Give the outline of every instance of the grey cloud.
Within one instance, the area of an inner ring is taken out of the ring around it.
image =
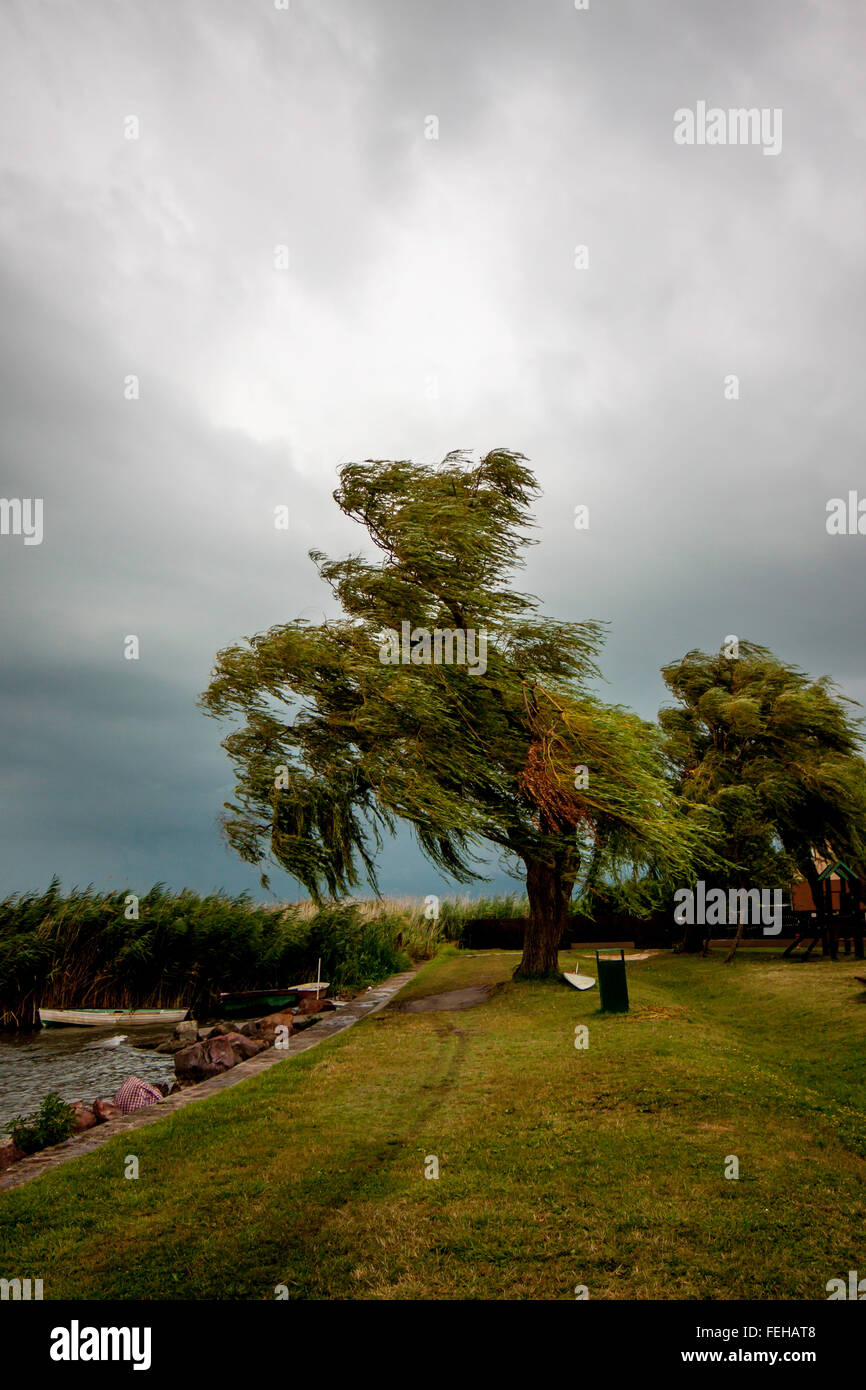
[[[657,667],[693,646],[714,647],[729,632],[753,638],[863,698],[863,538],[826,535],[824,503],[862,482],[864,13],[860,4],[736,3],[721,7],[609,0],[581,14],[568,4],[293,0],[288,14],[231,0],[171,6],[7,5],[0,20],[4,142],[0,161],[3,334],[0,496],[44,496],[47,537],[40,548],[0,539],[3,889],[119,875],[196,886],[256,887],[256,876],[224,851],[213,822],[232,785],[219,728],[194,708],[217,649],[280,620],[335,611],[305,552],[315,545],[336,556],[365,543],[329,500],[343,458],[405,456],[434,460],[455,447],[522,449],[540,476],[539,541],[518,581],[559,617],[609,619],[605,694],[652,717],[664,694]],[[752,148],[677,148],[672,112],[697,101],[784,109],[784,149],[775,160]],[[397,891],[434,892],[442,885],[403,839],[383,856],[382,882]],[[292,256],[288,275],[273,269],[273,246],[286,240]],[[123,661],[122,638],[140,635],[142,661]],[[291,507],[289,535],[273,531],[273,506]],[[573,529],[574,504],[591,506],[590,532]],[[141,116],[141,140],[122,139],[127,114]],[[141,400],[122,399],[127,374],[141,376]],[[740,376],[740,400],[723,400],[726,374]],[[424,140],[423,119],[438,114],[440,140]],[[577,243],[589,245],[590,269],[573,268]]]

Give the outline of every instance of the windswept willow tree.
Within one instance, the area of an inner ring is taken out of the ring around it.
[[[334,498],[343,513],[363,524],[380,557],[330,560],[316,550],[310,554],[346,616],[316,625],[294,620],[220,652],[201,706],[211,715],[245,720],[223,743],[237,770],[236,798],[223,822],[227,839],[245,861],[262,865],[269,857],[304,884],[315,901],[360,885],[360,869],[378,893],[374,858],[383,832],[407,821],[429,860],[462,883],[479,878],[477,852],[487,842],[524,865],[530,913],[519,974],[553,973],[569,898],[583,868],[600,860],[661,863],[681,880],[691,853],[690,834],[663,773],[654,727],[590,695],[602,630],[596,622],[568,623],[538,616],[536,601],[508,586],[526,544],[535,480],[522,454],[498,448],[475,465],[459,450],[432,468],[405,461],[369,461],[344,465]],[[486,639],[486,666],[436,660],[430,633],[457,634],[477,655]],[[409,660],[392,660],[405,622],[412,636]]]
[[[686,804],[701,805],[717,831],[716,862],[697,863],[699,870],[709,870],[720,885],[784,886],[798,870],[809,883],[816,905],[822,898],[815,858],[842,859],[859,874],[866,872],[866,766],[862,754],[862,720],[853,715],[854,702],[843,697],[828,676],[814,679],[758,644],[740,640],[736,656],[693,651],[662,669],[663,679],[678,703],[659,712],[675,789]],[[685,948],[698,949],[700,934],[686,932]],[[729,960],[742,935],[742,921]]]

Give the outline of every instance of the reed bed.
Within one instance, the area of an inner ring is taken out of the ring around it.
[[[438,899],[402,897],[346,900],[318,907],[310,901],[260,904],[247,895],[171,893],[160,883],[138,899],[137,916],[130,918],[126,890],[100,894],[90,887],[62,894],[56,877],[45,893],[13,894],[0,901],[0,1029],[28,1029],[38,1025],[38,1007],[189,1007],[201,1015],[216,1010],[219,991],[274,988],[314,976],[320,959],[324,978],[340,991],[369,985],[434,954],[442,940],[459,941],[465,921],[472,917],[525,915],[525,901],[515,897],[472,899],[467,893]]]

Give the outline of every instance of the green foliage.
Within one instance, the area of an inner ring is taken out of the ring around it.
[[[573,915],[596,920],[609,916],[623,916],[642,919],[667,907],[670,899],[670,885],[648,873],[630,878],[616,878],[609,880],[597,880],[592,886],[573,901],[571,911]]]
[[[471,899],[467,896],[442,900],[440,908],[440,922],[443,937],[448,940],[457,941],[461,939],[464,925],[467,921],[488,918],[502,918],[511,919],[529,916],[528,900],[525,895],[506,894],[498,897],[475,899]]]
[[[72,1135],[74,1128],[74,1114],[72,1108],[60,1098],[56,1092],[50,1092],[43,1100],[38,1111],[27,1119],[18,1116],[13,1119],[10,1129],[11,1141],[27,1155],[62,1142]]]
[[[843,698],[827,676],[814,680],[757,644],[740,641],[738,659],[691,650],[681,661],[664,666],[661,673],[679,704],[659,711],[666,753],[675,789],[685,805],[703,806],[717,830],[722,863],[705,858],[703,867],[715,868],[715,881],[733,883],[742,878],[759,885],[782,886],[790,882],[796,867],[808,877],[814,875],[813,855],[842,859],[866,873],[866,769],[860,749],[861,720],[848,711],[854,702]]]
[[[124,918],[125,891],[103,894],[75,888],[64,898],[55,879],[45,894],[12,895],[0,902],[0,1027],[30,1027],[40,1004],[56,1007],[166,1007],[185,1005],[204,1015],[216,1011],[219,991],[277,987],[315,976],[318,958],[335,988],[353,988],[375,982],[406,967],[410,955],[421,959],[432,954],[439,937],[438,924],[425,922],[420,912],[389,911],[387,906],[325,905],[315,911],[308,903],[274,907],[252,903],[246,895],[171,893],[158,884],[139,899],[139,920]]]
[[[382,979],[409,967],[411,958],[400,946],[400,918],[393,915],[363,921],[356,906],[349,904],[334,904],[323,907],[312,919],[288,921],[283,949],[305,963],[294,968],[315,979],[318,959],[322,961],[322,976],[338,989],[353,988]]]
[[[509,587],[526,545],[535,480],[522,454],[499,448],[474,465],[463,452],[449,454],[439,467],[371,460],[342,467],[334,499],[343,512],[363,525],[381,558],[374,561],[355,555],[336,562],[310,552],[346,616],[314,626],[297,619],[220,652],[201,706],[211,716],[243,721],[223,742],[236,770],[236,795],[223,822],[228,843],[248,862],[263,866],[271,858],[302,882],[312,897],[345,894],[366,876],[375,887],[375,858],[382,834],[407,821],[428,859],[461,882],[475,878],[476,852],[490,842],[516,861],[553,866],[566,895],[575,881],[607,871],[632,873],[651,862],[660,873],[681,876],[692,861],[696,823],[681,815],[666,779],[656,729],[622,708],[608,707],[588,692],[603,631],[599,622],[567,623],[539,616],[536,600]],[[486,673],[473,674],[457,663],[389,664],[380,659],[385,630],[399,631],[404,621],[415,627],[482,632],[487,636]],[[590,785],[578,789],[574,776],[578,763],[590,766]]]

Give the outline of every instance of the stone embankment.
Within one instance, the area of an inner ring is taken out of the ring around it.
[[[73,1104],[76,1131],[64,1143],[27,1156],[10,1144],[0,1149],[0,1188],[13,1187],[100,1145],[115,1133],[160,1119],[164,1114],[209,1095],[312,1046],[384,1006],[416,973],[412,970],[392,977],[342,1006],[328,999],[305,998],[297,1009],[287,1010],[242,1023],[222,1022],[202,1027],[192,1019],[178,1025],[172,1038],[161,1043],[156,1050],[174,1053],[176,1080],[172,1086],[155,1087],[135,1077],[128,1078],[114,1097]]]

